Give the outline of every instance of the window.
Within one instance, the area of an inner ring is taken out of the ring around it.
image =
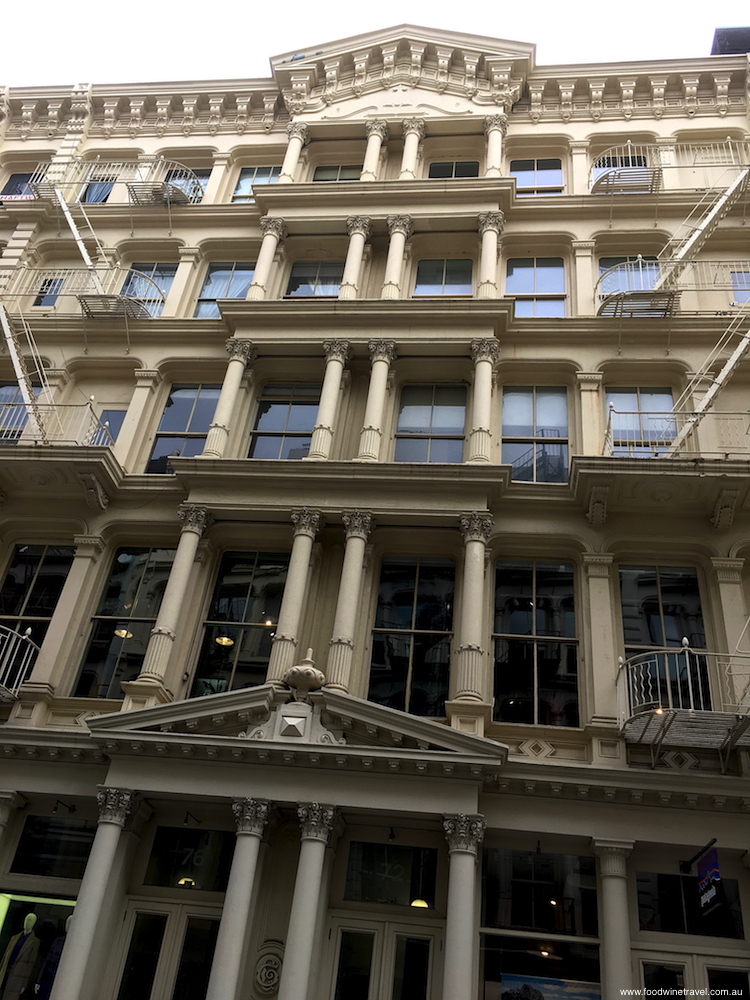
[[[168,186],[174,191],[182,191],[190,203],[199,203],[204,195],[212,170],[208,168],[191,170],[188,175],[183,167],[168,171],[165,179]]]
[[[568,478],[568,455],[567,392],[565,387],[531,386],[504,387],[502,413],[502,463],[511,465],[511,478],[515,481],[550,483],[566,483]]]
[[[373,640],[368,700],[419,716],[440,717],[445,716],[445,702],[448,695],[454,591],[455,563],[453,559],[390,557],[382,562]]]
[[[631,171],[634,175],[639,174],[645,177],[647,162],[645,155],[632,154],[620,155],[601,156],[595,160],[594,169],[594,176],[595,180],[609,173],[614,174],[624,170]]]
[[[18,846],[10,870],[15,873],[56,878],[82,879],[97,827],[97,821],[68,817],[28,815],[25,820]]]
[[[414,295],[472,295],[472,261],[465,259],[447,259],[445,260],[421,260],[418,264]]]
[[[99,204],[106,203],[117,179],[117,175],[106,171],[100,173],[96,171],[92,171],[90,178],[80,194],[79,199],[80,203],[93,204]]]
[[[659,265],[656,257],[638,255],[635,259],[621,256],[600,258],[599,265],[599,272],[600,278],[613,267],[618,269],[607,276],[599,285],[599,294],[603,296],[630,291],[647,291],[652,289],[659,276]]]
[[[73,697],[123,698],[121,682],[136,679],[140,670],[153,626],[159,610],[174,556],[174,549],[149,548],[128,546],[117,550],[93,623],[91,635]]]
[[[511,259],[507,261],[506,295],[515,298],[515,318],[546,317],[562,317],[565,313],[565,284],[563,258],[531,258]]]
[[[483,987],[482,996],[488,999],[507,995],[511,998],[521,997],[538,1000],[537,996],[561,998],[571,996],[592,1000],[601,996],[598,946],[576,940],[552,939],[545,934],[533,937],[511,936],[486,933],[481,935],[480,954],[480,977]]]
[[[448,162],[434,162],[429,165],[429,178],[442,179],[465,178],[479,177],[479,161],[450,161]]]
[[[16,546],[0,591],[0,621],[12,630],[22,633],[31,627],[31,638],[37,645],[41,644],[50,622],[75,554],[75,548],[71,546],[21,544]]]
[[[741,909],[737,880],[722,878],[719,883],[722,898],[719,906],[709,912],[700,913],[698,878],[693,876],[637,872],[637,883],[640,929],[666,933],[695,934],[717,937],[744,938]]]
[[[234,835],[228,832],[178,827],[157,826],[143,885],[173,888],[178,886],[206,891],[226,892],[234,844]]]
[[[731,278],[734,295],[734,299],[736,303],[745,303],[750,301],[750,271],[731,271]]]
[[[574,570],[571,564],[558,562],[500,561],[496,564],[494,638],[495,647],[494,696],[494,721],[557,726],[578,726],[577,653],[574,604]]]
[[[281,169],[279,166],[242,167],[232,198],[232,203],[254,203],[254,197],[252,189],[253,185],[277,184]]]
[[[248,457],[259,459],[283,459],[294,460],[304,458],[308,455],[320,397],[320,384],[267,384],[262,391]]]
[[[32,304],[35,307],[41,306],[49,308],[53,307],[62,288],[64,282],[64,278],[47,278],[43,280],[38,292]]]
[[[11,174],[8,180],[0,193],[0,199],[14,200],[21,200],[32,199],[34,195],[29,183],[34,173],[28,173],[15,173]]]
[[[525,196],[541,194],[558,194],[563,192],[563,184],[561,162],[560,158],[542,158],[540,159],[520,159],[512,160],[510,164],[510,176],[516,178],[516,188],[518,196]]]
[[[338,297],[340,284],[343,277],[344,262],[295,262],[292,267],[286,295],[297,297]]]
[[[214,694],[265,683],[266,673],[285,583],[289,558],[287,554],[231,551],[224,553],[204,627],[204,637],[190,697]]]
[[[625,653],[626,659],[639,655],[638,680],[654,704],[666,707],[711,710],[711,701],[706,660],[701,656],[686,656],[682,649],[682,639],[687,638],[690,649],[706,649],[706,639],[697,574],[691,567],[642,566],[621,566],[619,572]],[[661,653],[655,651],[672,647],[676,653]]]
[[[176,384],[172,386],[156,435],[156,439],[146,469],[146,473],[171,474],[169,459],[175,457],[191,457],[201,454],[220,393],[220,386],[199,384],[195,385]]]
[[[612,455],[634,458],[658,457],[664,454],[676,434],[676,428],[671,390],[667,388],[610,387],[606,391],[606,401],[608,416],[607,436],[611,441]]]
[[[173,283],[177,268],[177,264],[142,263],[134,263],[121,291],[121,296],[141,300],[150,315],[155,318],[161,314],[164,303],[161,298],[157,296],[156,290],[151,282],[144,280],[144,276],[154,282],[161,292],[165,300]]]
[[[435,897],[437,862],[437,849],[359,842],[351,842],[349,852],[344,898],[349,901],[411,906],[414,900],[422,900],[429,907],[434,907]]]
[[[344,165],[340,166],[319,166],[315,168],[313,180],[315,182],[359,181],[362,170],[362,165]]]
[[[18,383],[0,383],[0,445],[17,445],[28,422],[28,413]],[[36,399],[41,392],[41,385],[32,385],[32,392]]]
[[[461,463],[463,454],[466,395],[466,388],[461,385],[437,385],[408,385],[402,388],[396,435],[394,462]]]
[[[595,858],[500,849],[489,847],[484,849],[482,927],[542,931],[558,934],[598,936]]]
[[[104,430],[97,433],[95,443],[99,444],[108,445],[114,444],[118,436],[126,415],[127,410],[111,409],[104,409],[99,417],[99,421]]]
[[[215,263],[209,264],[194,315],[198,318],[217,318],[221,315],[216,301],[220,298],[245,298],[254,274],[255,263]]]

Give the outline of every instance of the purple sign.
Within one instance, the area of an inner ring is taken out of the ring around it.
[[[716,848],[712,848],[698,861],[697,866],[699,897],[699,907],[702,915],[706,915],[712,912],[721,905],[722,898],[720,891],[721,878],[719,869],[718,856]]]

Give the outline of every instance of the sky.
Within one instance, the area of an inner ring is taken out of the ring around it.
[[[457,3],[444,0],[337,0],[251,3],[247,0],[217,0],[207,4],[192,0],[164,4],[131,0],[98,4],[92,8],[67,7],[56,0],[36,0],[31,15],[17,2],[4,18],[4,42],[0,66],[0,86],[99,84],[270,77],[269,57],[292,50],[304,53],[336,39],[406,23],[537,44],[537,65],[709,56],[715,28],[750,25],[749,0],[723,0],[715,6],[706,0],[661,0],[642,5],[615,0],[586,0],[575,6],[563,0],[533,0]],[[29,32],[28,17],[32,16],[37,28]]]

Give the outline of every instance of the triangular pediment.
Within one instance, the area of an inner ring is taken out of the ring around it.
[[[346,755],[407,765],[419,771],[422,765],[450,774],[486,777],[487,767],[496,771],[507,760],[507,747],[490,740],[461,732],[435,721],[416,717],[326,688],[311,693],[307,701],[295,701],[291,695],[269,684],[247,689],[131,711],[88,718],[87,723],[94,739],[108,755],[203,756],[265,761],[291,754],[300,760],[312,758],[332,766]]]
[[[297,119],[314,120],[365,118],[374,114],[399,117],[411,113],[440,116],[467,115],[492,108],[507,111],[519,97],[529,72],[534,68],[535,45],[409,25],[400,26],[320,44],[271,58],[272,71],[290,114]]]

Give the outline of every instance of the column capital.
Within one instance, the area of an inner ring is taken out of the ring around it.
[[[313,539],[325,525],[325,520],[322,514],[318,511],[310,509],[305,507],[291,511],[291,520],[293,524],[293,535],[306,534]]]
[[[347,540],[351,537],[360,537],[366,541],[376,527],[375,517],[369,512],[358,510],[354,510],[343,513],[342,518],[344,524]]]
[[[283,219],[276,217],[263,216],[260,221],[260,226],[263,236],[271,234],[275,236],[280,243],[287,238],[287,228]]]
[[[237,827],[237,834],[250,834],[261,838],[268,821],[271,805],[269,801],[250,798],[233,800],[232,809]]]
[[[631,852],[635,842],[631,841],[592,838],[591,844],[595,854],[600,860],[600,872],[603,877],[617,877],[626,878],[627,874],[626,867],[627,858]]]
[[[613,563],[614,557],[612,553],[584,553],[582,559],[588,578],[608,578],[610,574],[610,569]]]
[[[383,143],[389,138],[389,128],[386,121],[379,119],[375,119],[365,123],[365,132],[368,139],[371,135],[378,135]]]
[[[336,810],[333,806],[314,803],[298,804],[297,813],[301,831],[302,840],[315,840],[327,843],[329,835],[332,829],[336,816]]]
[[[346,219],[347,232],[350,237],[355,234],[361,234],[366,240],[370,237],[372,229],[370,218],[363,216],[351,216]]]
[[[225,344],[226,350],[229,355],[229,361],[237,360],[242,362],[246,365],[255,360],[257,353],[253,342],[245,339],[229,338]]]
[[[508,117],[504,114],[487,115],[484,119],[484,132],[486,137],[492,131],[499,130],[505,138],[508,128]]]
[[[460,528],[465,544],[471,541],[480,541],[486,544],[489,540],[494,526],[492,517],[486,514],[475,511],[460,516],[459,521]]]
[[[99,808],[99,822],[105,822],[115,824],[124,827],[129,817],[138,804],[139,797],[135,790],[104,787],[97,792],[97,800]]]
[[[323,350],[327,361],[334,360],[340,361],[344,366],[348,360],[350,355],[350,342],[347,340],[328,340],[323,342]]]
[[[387,218],[387,224],[389,235],[393,236],[395,232],[403,235],[407,238],[412,234],[412,220],[410,216],[406,215],[389,215]]]
[[[485,212],[478,215],[478,231],[481,237],[486,231],[493,231],[500,235],[503,231],[505,218],[502,211]]]
[[[590,240],[572,240],[572,246],[577,256],[588,256],[592,255],[596,247],[596,241]]]
[[[484,361],[490,362],[493,366],[497,364],[500,352],[499,345],[496,339],[491,338],[485,339],[476,339],[471,342],[471,353],[474,364]]]
[[[712,557],[711,562],[718,583],[742,584],[742,571],[745,563],[745,559],[737,559]]]
[[[424,138],[426,129],[424,120],[420,118],[405,118],[402,123],[402,127],[403,135],[406,136],[409,134],[416,134],[420,141]]]
[[[586,152],[590,147],[590,140],[571,140],[569,143],[569,147],[572,152]]]
[[[180,263],[190,263],[195,266],[201,262],[203,255],[203,251],[201,247],[182,246],[178,248],[178,252],[180,259]]]
[[[298,122],[290,122],[286,127],[286,131],[287,139],[297,138],[301,139],[303,147],[304,146],[308,145],[310,141],[309,129],[306,123]]]
[[[161,373],[157,370],[135,369],[134,376],[136,380],[136,387],[142,387],[155,388],[161,383],[162,379]]]
[[[106,545],[104,541],[100,536],[86,535],[78,535],[73,537],[73,541],[76,548],[75,558],[88,558],[94,560],[98,558],[106,549]]]
[[[460,813],[453,816],[443,816],[443,826],[450,853],[456,851],[468,853],[477,856],[478,849],[482,843],[486,827],[486,822],[483,816],[477,814],[471,815]]]
[[[186,504],[178,509],[177,515],[182,523],[182,531],[193,531],[201,537],[210,524],[214,516],[205,508],[192,504]]]
[[[396,359],[396,347],[395,342],[384,340],[372,340],[368,342],[371,363],[378,361],[386,361],[390,366]]]
[[[580,390],[596,391],[601,387],[603,379],[602,373],[596,372],[576,372],[576,379]]]

